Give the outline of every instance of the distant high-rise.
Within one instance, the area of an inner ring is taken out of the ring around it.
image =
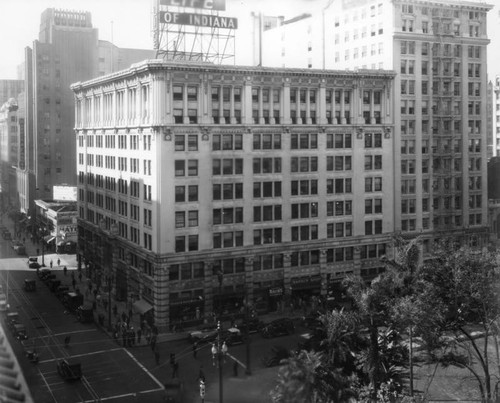
[[[449,235],[473,245],[485,244],[488,240],[487,213],[487,146],[488,116],[487,45],[487,13],[493,6],[485,3],[458,0],[416,1],[405,0],[355,1],[325,0],[325,7],[307,18],[292,20],[264,33],[263,47],[264,65],[272,66],[303,67],[356,70],[373,69],[392,69],[398,73],[391,91],[394,97],[395,113],[394,159],[396,188],[394,217],[396,230],[413,235],[419,234],[423,238],[424,250],[432,240]],[[298,62],[290,58],[289,48],[295,58],[302,56]],[[358,102],[370,102],[363,97]],[[295,64],[285,64],[291,60]]]
[[[34,207],[33,199],[51,199],[53,186],[64,184],[76,186],[76,147],[74,131],[74,96],[69,87],[72,82],[90,79],[125,67],[131,64],[154,56],[154,50],[121,49],[105,41],[99,41],[97,29],[92,26],[91,15],[87,12],[51,9],[44,10],[41,17],[39,39],[34,41],[32,48],[26,48],[24,68],[25,85],[24,126],[25,132],[20,134],[25,140],[25,168],[18,167],[18,182],[26,184],[18,190],[19,198],[27,200],[28,210],[24,207],[20,209],[27,214],[29,209]]]

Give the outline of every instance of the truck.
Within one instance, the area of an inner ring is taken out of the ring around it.
[[[83,299],[84,301],[83,295],[75,292],[66,292],[66,293],[63,299],[63,303],[68,310],[72,312],[75,312],[79,307],[83,305]]]

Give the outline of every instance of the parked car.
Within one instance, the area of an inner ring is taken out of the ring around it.
[[[320,317],[324,314],[320,311],[313,311],[307,315],[302,317],[303,323],[306,328],[311,329],[322,326],[322,321],[321,323]]]
[[[28,338],[27,335],[26,328],[23,324],[19,323],[14,323],[11,327],[14,337],[15,337],[19,340],[25,340]]]
[[[241,333],[245,335],[248,327],[248,333],[251,333],[249,334],[260,332],[261,329],[265,326],[264,322],[257,318],[252,318],[247,322],[245,321],[240,324],[237,325],[241,332]]]
[[[51,274],[51,270],[46,268],[42,268],[38,273],[39,278],[42,280],[44,280],[47,275]]]
[[[13,311],[6,313],[6,323],[9,328],[12,328],[13,325],[17,323],[19,323],[19,316],[18,312]]]
[[[37,269],[41,268],[41,265],[37,262],[30,262],[28,266],[28,267],[33,269]]]
[[[88,302],[80,306],[77,310],[77,314],[78,320],[82,323],[90,323],[94,322],[93,306],[92,303]]]
[[[282,360],[289,358],[290,354],[289,350],[282,346],[273,346],[271,350],[267,355],[262,358],[262,362],[265,367],[270,367],[277,366],[281,364]]]
[[[295,328],[292,320],[287,318],[281,318],[283,319],[278,319],[271,322],[267,325],[262,328],[261,333],[262,337],[268,338],[286,335],[293,334]]]
[[[0,293],[0,311],[4,312],[5,311],[7,310],[8,306],[7,302],[7,298],[5,294],[4,293]]]
[[[57,372],[64,380],[69,381],[74,380],[78,380],[82,377],[81,363],[75,361],[71,361],[66,359],[58,360],[57,367]]]

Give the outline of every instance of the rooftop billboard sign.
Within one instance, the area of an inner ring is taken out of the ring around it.
[[[238,22],[237,18],[229,17],[224,17],[213,15],[186,13],[179,13],[162,11],[160,14],[160,23],[197,26],[204,27],[218,28],[237,29]]]
[[[166,6],[181,7],[187,7],[200,9],[220,11],[225,11],[226,7],[225,6],[225,0],[160,0],[160,5]]]

